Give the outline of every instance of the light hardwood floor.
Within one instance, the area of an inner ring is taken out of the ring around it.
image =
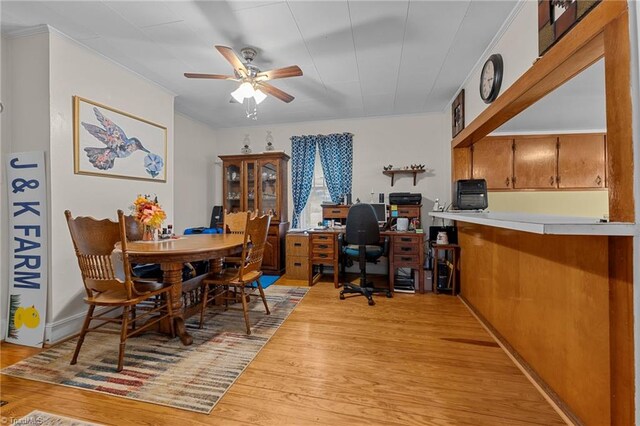
[[[337,291],[328,281],[318,282],[209,415],[200,414],[86,391],[0,375],[1,399],[10,402],[0,409],[2,423],[6,425],[9,417],[18,418],[35,409],[106,424],[148,425],[207,424],[377,424],[478,425],[563,424],[562,420],[496,344],[458,299],[448,296],[397,294],[392,300],[378,295],[375,307],[368,306],[365,298],[359,297],[339,301]],[[7,344],[2,344],[2,368],[39,351]]]

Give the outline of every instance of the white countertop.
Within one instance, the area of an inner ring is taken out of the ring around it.
[[[521,213],[489,212],[437,212],[433,211],[428,214],[433,217],[496,227],[540,234],[567,235],[590,235],[613,236],[632,236],[639,232],[637,227],[634,223],[601,222],[596,218],[561,216]]]

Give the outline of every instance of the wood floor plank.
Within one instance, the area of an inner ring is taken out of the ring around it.
[[[209,415],[125,399],[88,391],[0,375],[2,399],[10,402],[0,409],[1,418],[18,418],[35,409],[106,424],[157,425],[192,424],[326,425],[353,424],[502,425],[563,424],[562,420],[457,298],[444,295],[415,295],[397,294],[394,298],[376,297],[376,306],[368,306],[364,297],[339,300],[329,276],[311,288],[308,294]],[[0,348],[0,365],[4,367],[36,353],[38,349],[2,344]],[[280,284],[300,284],[281,280]]]

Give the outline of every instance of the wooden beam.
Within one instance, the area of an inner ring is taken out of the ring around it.
[[[609,237],[609,325],[610,375],[611,379],[610,390],[611,425],[630,425],[635,424],[634,419],[635,413],[634,394],[635,378],[634,355],[633,293],[633,237]]]
[[[579,23],[500,96],[452,140],[452,148],[469,146],[489,133],[573,77],[603,56],[605,49],[602,33],[604,28],[627,10],[627,1],[605,1],[598,5]]]
[[[631,82],[630,69],[631,65],[630,56],[630,46],[628,26],[628,13],[625,13],[605,27],[604,31],[605,49],[605,74],[607,129],[607,143],[609,202],[609,217],[611,221],[635,222],[634,195],[634,164],[633,160]]]

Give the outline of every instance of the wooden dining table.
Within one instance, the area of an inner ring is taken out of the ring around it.
[[[208,260],[210,264],[210,271],[215,273],[222,269],[222,258],[241,252],[245,236],[241,234],[201,234],[184,236],[174,239],[155,241],[132,241],[126,244],[130,262],[135,263],[151,263],[160,264],[163,274],[163,282],[171,287],[173,315],[171,319],[174,325],[174,331],[184,345],[190,345],[193,340],[186,329],[182,298],[182,272],[184,263]],[[166,321],[159,323],[159,332],[171,334],[171,324]]]

